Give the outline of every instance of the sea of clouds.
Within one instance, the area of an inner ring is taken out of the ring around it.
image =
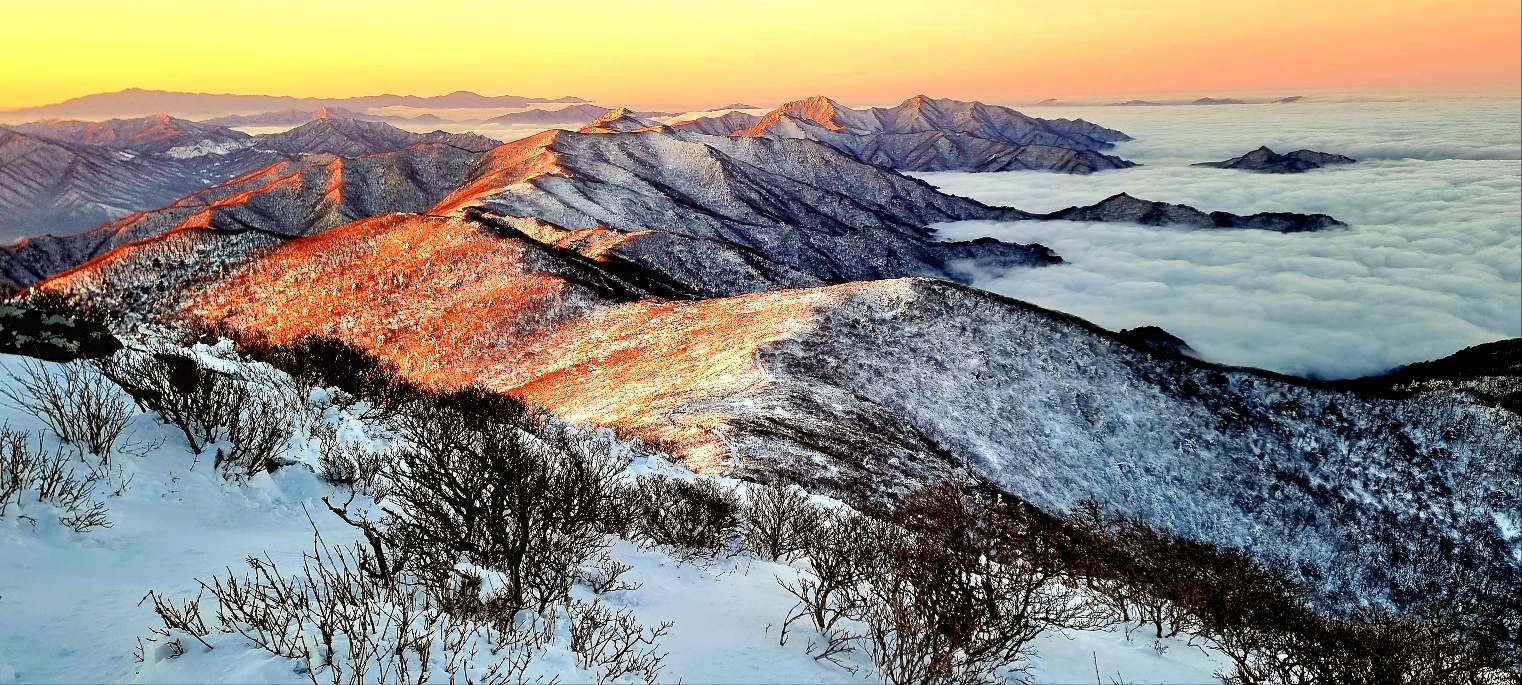
[[[1516,98],[1182,107],[1033,108],[1027,113],[1044,117],[1081,117],[1134,135],[1114,152],[1146,166],[1082,176],[1035,172],[915,174],[949,192],[1037,212],[1090,204],[1116,193],[1231,212],[1287,211],[1328,213],[1351,227],[1301,235],[1237,229],[1205,230],[1071,222],[957,222],[937,226],[944,241],[987,237],[1052,246],[1068,263],[1048,268],[973,273],[975,286],[1071,313],[1112,329],[1156,324],[1183,338],[1206,359],[1327,379],[1376,374],[1402,364],[1444,356],[1471,345],[1522,335],[1522,102]],[[1281,152],[1304,148],[1354,156],[1360,163],[1294,175],[1274,175],[1187,166],[1241,155],[1263,144]]]

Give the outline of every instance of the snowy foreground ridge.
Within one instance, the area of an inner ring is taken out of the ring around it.
[[[242,636],[212,630],[201,640],[190,634],[156,635],[163,624],[145,596],[151,592],[176,603],[197,598],[200,581],[247,571],[249,556],[265,560],[289,575],[300,571],[303,555],[314,550],[314,531],[327,546],[353,543],[360,534],[326,509],[322,497],[346,499],[348,492],[321,479],[316,433],[324,432],[381,449],[395,438],[384,425],[362,417],[364,406],[338,402],[327,390],[298,391],[289,377],[263,364],[240,361],[226,344],[193,349],[206,365],[267,380],[304,407],[282,456],[294,465],[241,480],[226,478],[212,467],[218,443],[193,454],[182,434],[150,413],[134,413],[94,494],[106,506],[109,526],[77,532],[62,524],[56,507],[24,492],[0,519],[0,684],[54,682],[311,683],[305,665],[258,648]],[[778,630],[796,602],[781,584],[798,582],[800,568],[740,554],[715,560],[682,561],[663,548],[646,548],[622,540],[612,543],[610,557],[631,567],[622,580],[638,588],[596,593],[582,581],[572,591],[572,599],[630,611],[647,630],[669,623],[651,653],[660,656],[659,682],[872,682],[880,680],[861,654],[845,654],[839,666],[810,656],[810,638],[796,631],[781,645]],[[1210,683],[1227,662],[1180,637],[1154,641],[1138,633],[1129,638],[1117,630],[1048,633],[1037,640],[1028,676],[1037,683]],[[546,642],[522,673],[526,681],[572,683],[599,680],[598,674],[582,668],[570,647],[567,621],[546,629]],[[12,433],[24,433],[45,452],[65,454],[80,474],[97,461],[60,442],[40,418],[11,403],[0,408],[0,419]],[[634,457],[625,476],[653,473],[692,479],[684,469],[603,434],[615,451]],[[24,377],[32,360],[0,354],[0,381]],[[441,652],[426,666],[432,682],[450,682]],[[215,623],[215,601],[206,595],[201,603],[208,627]],[[723,488],[744,489],[744,483],[720,478]],[[43,362],[42,368],[57,374],[61,366]]]

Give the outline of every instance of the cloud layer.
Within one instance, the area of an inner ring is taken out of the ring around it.
[[[1187,203],[1207,210],[1327,212],[1352,225],[1348,229],[1290,235],[1248,230],[1196,230],[1063,222],[960,222],[937,227],[946,241],[986,236],[1049,245],[1071,263],[1051,268],[975,274],[975,285],[1084,317],[1110,328],[1157,324],[1188,340],[1208,360],[1331,378],[1373,374],[1401,364],[1444,356],[1467,346],[1522,334],[1522,133],[1516,102],[1503,107],[1491,102],[1399,103],[1148,109],[1095,120],[1138,136],[1121,153],[1148,166],[1081,177],[1031,172],[986,174],[940,173],[918,175],[950,192],[1039,212],[1092,203],[1121,190],[1148,199]],[[1285,150],[1309,148],[1369,159],[1371,150],[1421,152],[1406,159],[1382,159],[1295,175],[1268,175],[1182,165],[1237,155],[1263,144]]]

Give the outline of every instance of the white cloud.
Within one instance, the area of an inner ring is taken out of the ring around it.
[[[1349,229],[1290,235],[1248,230],[1198,230],[1065,222],[963,222],[939,226],[944,240],[984,236],[1049,245],[1070,263],[1051,268],[976,274],[976,286],[1082,316],[1111,329],[1153,324],[1175,332],[1211,360],[1325,377],[1347,377],[1379,372],[1396,365],[1443,356],[1470,345],[1522,335],[1522,172],[1519,111],[1513,99],[1503,107],[1491,102],[1304,105],[1221,108],[1125,108],[1125,116],[1081,115],[1139,137],[1120,153],[1149,166],[1082,177],[1032,172],[986,174],[940,173],[918,175],[948,191],[1036,212],[1092,203],[1119,191],[1148,199],[1187,203],[1206,210],[1327,212],[1352,225]],[[1295,175],[1270,175],[1183,166],[1191,162],[1232,157],[1263,144],[1286,150],[1304,147],[1359,157],[1359,150],[1420,150],[1419,159],[1386,159]]]

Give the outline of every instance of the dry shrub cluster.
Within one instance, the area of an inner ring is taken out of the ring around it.
[[[212,443],[225,442],[230,447],[218,450],[215,467],[230,475],[245,477],[276,470],[284,464],[281,454],[303,412],[299,398],[286,391],[274,378],[258,378],[215,369],[191,352],[175,346],[163,345],[150,350],[125,350],[99,362],[102,373],[132,397],[141,409],[155,411],[165,423],[178,427],[193,451],[199,453]]]
[[[376,510],[358,511],[353,502],[328,502],[331,511],[364,533],[364,542],[351,547],[317,544],[299,573],[287,578],[269,559],[249,559],[250,572],[217,577],[202,585],[217,602],[216,631],[239,634],[269,652],[305,662],[314,683],[421,682],[441,669],[453,681],[498,683],[521,682],[534,654],[545,648],[563,625],[578,664],[600,683],[635,677],[653,683],[665,658],[656,644],[670,626],[642,627],[630,611],[571,599],[571,588],[580,579],[599,592],[632,589],[618,577],[630,568],[606,557],[613,521],[625,493],[621,474],[627,463],[611,456],[608,443],[575,437],[511,398],[473,388],[445,394],[416,394],[393,416],[403,446],[378,459],[353,461],[352,482],[375,494]],[[165,644],[186,622],[165,602]]]
[[[236,339],[243,351],[284,371],[304,387],[338,388],[353,399],[364,399],[369,405],[365,418],[395,418],[397,412],[423,393],[400,377],[396,365],[369,352],[333,337],[309,335],[285,345],[275,345],[256,335],[245,334],[237,336],[232,331],[216,330],[207,334]]]
[[[1019,506],[981,498],[946,483],[912,493],[876,518],[841,510],[822,514],[799,554],[809,569],[793,584],[783,585],[800,601],[785,623],[783,641],[792,625],[805,619],[816,634],[808,648],[816,657],[843,663],[842,655],[860,650],[871,660],[877,676],[890,683],[965,683],[1019,680],[1033,652],[1031,642],[1045,631],[1101,627],[1103,618],[1077,589],[1075,570],[1069,559],[1046,543],[1044,528]]]
[[[131,404],[118,386],[89,363],[77,361],[56,365],[56,372],[40,361],[25,358],[21,365],[22,375],[12,375],[13,384],[0,385],[0,392],[15,406],[42,419],[60,439],[99,457],[103,465],[109,463],[116,444],[134,413]]]
[[[725,556],[731,551],[740,529],[743,501],[739,495],[711,478],[681,479],[655,474],[641,476],[635,480],[626,496],[630,539],[650,545],[665,546],[677,558],[687,560]]]
[[[28,433],[10,430],[9,426],[0,426],[0,516],[4,516],[11,506],[20,504],[23,497],[33,493],[37,502],[52,504],[58,511],[59,521],[68,528],[80,532],[111,525],[107,518],[107,506],[95,497],[97,485],[106,478],[106,473],[98,468],[89,468],[81,472],[72,455],[60,449],[50,454],[44,450],[40,436],[34,449]]]
[[[1522,682],[1522,657],[1517,641],[1522,625],[1522,583],[1509,586],[1480,578],[1464,578],[1465,598],[1450,600],[1435,593],[1432,600],[1409,605],[1399,614],[1365,607],[1340,616],[1313,609],[1304,592],[1283,569],[1264,566],[1240,551],[1193,541],[1151,527],[1137,518],[1103,514],[1097,505],[1087,501],[1065,521],[1075,529],[1084,584],[1111,615],[1111,619],[1132,628],[1145,626],[1156,638],[1187,632],[1229,657],[1236,670],[1224,678],[1229,685],[1280,685],[1306,683],[1436,685],[1440,683],[1491,685]]]

